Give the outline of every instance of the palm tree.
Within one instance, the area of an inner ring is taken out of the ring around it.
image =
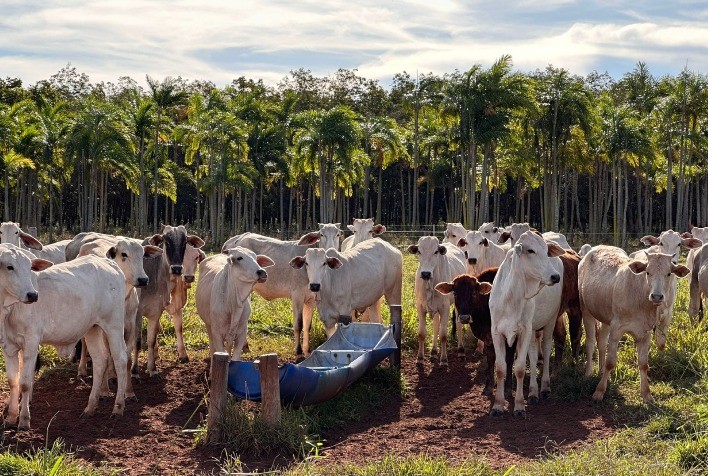
[[[28,158],[17,151],[17,147],[21,140],[23,134],[31,133],[27,128],[25,117],[27,113],[32,107],[31,101],[27,100],[23,100],[12,105],[0,104],[0,160],[2,160],[4,167],[4,221],[10,221],[9,202],[10,173],[16,173],[19,169],[26,168],[34,168],[34,163]]]
[[[148,194],[147,183],[147,173],[145,161],[145,156],[147,149],[147,141],[150,131],[153,126],[153,118],[152,113],[155,106],[155,103],[148,99],[142,97],[138,91],[135,89],[130,102],[126,107],[128,113],[129,125],[133,140],[136,144],[137,162],[139,177],[138,206],[138,232],[142,235],[147,233],[148,225],[148,205],[147,198]]]
[[[183,104],[187,97],[187,93],[180,89],[180,83],[175,79],[167,76],[162,82],[152,79],[149,75],[146,78],[151,94],[151,98],[155,105],[156,113],[154,136],[154,195],[153,218],[153,227],[154,231],[158,232],[158,215],[157,211],[158,201],[158,178],[160,154],[160,134],[162,129],[164,116],[174,108]]]

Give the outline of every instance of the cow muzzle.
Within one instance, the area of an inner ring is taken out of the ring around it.
[[[552,276],[551,274],[550,280],[552,284],[556,284],[560,282],[560,275],[558,274],[553,274]]]
[[[318,283],[310,283],[309,287],[310,291],[315,292],[319,292],[321,288],[321,285]]]
[[[186,283],[193,283],[195,280],[195,276],[193,275],[184,275],[183,278]]]
[[[651,302],[655,305],[659,305],[663,303],[664,299],[664,295],[662,294],[658,294],[652,293],[649,298]]]
[[[172,274],[177,275],[181,275],[183,271],[183,266],[179,265],[172,265],[171,267],[170,265],[171,272]]]
[[[137,283],[134,285],[137,287],[143,287],[147,286],[149,282],[149,278],[147,277],[141,277],[137,279]]]
[[[33,303],[38,301],[38,293],[36,292],[29,292],[28,294],[27,292],[25,303]]]
[[[477,259],[475,258],[469,258],[468,261],[468,263],[472,265],[476,265],[477,263]]]
[[[351,315],[340,315],[338,318],[338,322],[343,324],[346,325],[350,324],[352,321]]]
[[[267,279],[267,273],[265,270],[261,269],[260,269],[256,271],[257,278],[257,282],[260,283],[262,283],[266,281]]]
[[[471,321],[471,315],[467,314],[460,314],[458,318],[460,323],[463,324],[469,324]]]
[[[420,275],[422,279],[427,281],[427,280],[431,279],[432,275],[433,274],[429,271],[422,271],[420,274]]]

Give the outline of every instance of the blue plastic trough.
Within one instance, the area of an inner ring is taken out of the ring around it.
[[[298,406],[309,405],[323,402],[334,397],[358,379],[368,370],[376,366],[397,348],[394,338],[392,326],[373,323],[352,323],[348,325],[339,324],[333,336],[312,352],[310,356],[299,364],[287,363],[279,367],[279,379],[282,403]],[[240,399],[259,401],[261,397],[260,374],[253,362],[233,361],[229,363],[228,385],[229,391]]]

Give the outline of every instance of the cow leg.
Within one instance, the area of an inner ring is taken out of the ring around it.
[[[593,375],[594,362],[593,362],[597,336],[597,322],[587,309],[583,309],[582,316],[586,336],[585,341],[586,358],[585,367],[585,376],[589,377]]]
[[[180,308],[173,314],[171,316],[176,336],[176,340],[179,362],[184,363],[188,362],[189,360],[186,350],[183,334],[183,310],[184,309]]]
[[[93,326],[85,335],[85,344],[92,356],[93,368],[92,374],[93,378],[91,390],[88,402],[81,416],[83,418],[93,416],[98,406],[100,390],[107,364],[108,356],[108,349],[105,347],[102,334],[104,333],[99,327]]]
[[[157,351],[157,337],[159,330],[159,316],[155,317],[148,317],[147,341],[148,353],[148,362],[147,369],[150,376],[154,376],[158,375],[156,367],[156,359],[158,358]]]
[[[233,352],[231,360],[240,360],[241,356],[241,351],[243,344],[246,340],[247,333],[248,315],[242,315],[240,319],[236,328],[235,342],[235,346]]]
[[[504,384],[506,376],[506,348],[503,336],[493,333],[492,337],[495,356],[495,366],[496,386],[494,402],[490,414],[493,416],[502,416],[504,409]]]
[[[450,309],[448,306],[443,306],[443,307],[439,314],[439,323],[440,341],[441,353],[440,362],[441,366],[447,367],[448,363],[447,350],[448,328],[449,315]],[[458,337],[461,337],[461,334],[458,334]]]
[[[640,393],[645,403],[650,404],[654,402],[654,400],[650,393],[648,375],[649,365],[648,363],[649,351],[651,343],[651,335],[647,333],[639,339],[635,339],[635,344],[637,349],[638,359],[638,365],[640,376]]]
[[[439,352],[438,347],[439,343],[440,329],[441,324],[440,323],[440,312],[431,312],[433,328],[433,345],[431,351],[431,361],[433,356],[437,356]]]
[[[112,413],[112,417],[122,416],[124,411],[127,383],[127,371],[126,373],[128,359],[127,354],[127,349],[125,344],[122,321],[118,320],[114,317],[113,322],[119,322],[122,324],[106,332],[107,336],[110,353],[117,376],[117,383],[116,396],[114,406]]]
[[[579,308],[574,307],[568,309],[566,313],[568,317],[569,331],[571,343],[571,347],[573,362],[578,360],[581,344],[582,334],[582,315]]]
[[[523,389],[523,383],[526,370],[526,358],[528,354],[531,339],[535,338],[533,330],[530,327],[530,323],[528,323],[529,327],[521,328],[517,340],[517,356],[514,365],[514,372],[516,379],[516,391],[513,412],[514,416],[525,416],[525,407]],[[533,371],[537,372],[534,366]]]
[[[417,307],[418,325],[418,341],[419,345],[418,347],[417,364],[422,365],[424,358],[424,353],[425,343],[427,335],[427,325],[426,318],[427,320],[426,312],[420,304]]]
[[[87,352],[85,339],[82,336],[81,342],[82,342],[79,362],[78,369],[78,379],[82,380],[88,377],[87,362]]]
[[[131,377],[134,378],[139,379],[139,353],[141,349],[142,345],[142,314],[138,311],[135,316],[135,337],[133,341],[133,355],[131,371]]]
[[[20,409],[18,426],[18,430],[30,430],[30,411],[29,406],[32,399],[34,379],[34,367],[37,355],[38,344],[31,342],[25,342],[25,347],[22,352],[22,363],[20,373]]]
[[[368,313],[367,322],[382,323],[382,313],[381,309],[382,307],[383,297],[381,297],[371,306],[365,310],[365,314]]]
[[[454,328],[456,331],[457,337],[456,335],[457,341],[457,352],[459,357],[463,358],[465,357],[464,340],[463,338],[464,334],[464,327],[457,317],[457,314],[454,308],[452,314],[452,318],[455,324]]]
[[[481,339],[477,339],[476,348],[474,356],[477,357],[484,355],[485,351],[485,344],[483,340]]]
[[[607,388],[609,377],[616,366],[618,358],[617,355],[619,341],[624,333],[622,331],[618,326],[610,327],[609,338],[607,342],[606,356],[601,378],[592,397],[596,401],[601,401],[603,398]]]
[[[552,344],[552,336],[555,328],[553,328],[549,325],[544,328],[543,343],[542,341],[544,361],[541,383],[541,393],[540,395],[542,399],[547,399],[550,394],[550,370],[551,364],[550,360]]]
[[[20,355],[18,351],[13,354],[9,354],[3,351],[6,367],[6,373],[8,380],[9,388],[10,392],[7,404],[7,416],[4,420],[5,426],[14,426],[17,424],[19,411],[20,387]]]
[[[494,347],[490,345],[484,345],[483,350],[487,363],[487,373],[485,381],[485,386],[482,392],[483,395],[490,395],[493,389],[494,381],[494,374],[495,356]],[[477,342],[483,342],[481,339]]]
[[[560,368],[562,364],[567,334],[563,314],[556,319],[554,328],[553,329],[552,338],[555,345],[555,353],[553,365],[553,374],[555,375]],[[545,343],[542,342],[541,349],[545,348]],[[545,365],[545,359],[544,361],[544,367]],[[545,339],[545,332],[544,337]]]
[[[701,295],[699,283],[698,279],[693,279],[693,272],[690,280],[689,291],[690,298],[689,299],[689,305],[688,310],[689,316],[693,321],[698,316],[701,306]]]
[[[529,362],[529,379],[528,402],[532,404],[538,403],[539,398],[539,394],[537,374],[538,357],[539,353],[537,336],[534,336],[529,342],[528,358]],[[522,382],[525,375],[525,367],[524,369],[524,374],[521,378]]]
[[[597,341],[598,353],[599,371],[600,373],[604,372],[607,352],[608,338],[611,328],[610,324],[600,324],[597,335],[598,335],[598,343]]]

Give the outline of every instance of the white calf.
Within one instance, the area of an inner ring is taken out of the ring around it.
[[[352,225],[348,225],[348,229],[354,233],[354,234],[348,237],[342,242],[341,251],[344,252],[362,242],[383,234],[386,230],[386,226],[379,224],[374,225],[373,219],[370,218],[366,219],[354,219]]]
[[[488,268],[493,267],[498,267],[503,261],[506,256],[507,250],[498,245],[493,241],[484,236],[483,232],[477,231],[470,231],[464,238],[460,239],[457,244],[467,256],[467,273],[475,275]]]
[[[457,245],[458,241],[466,236],[467,231],[461,223],[447,223],[442,242],[445,243],[451,243]]]

